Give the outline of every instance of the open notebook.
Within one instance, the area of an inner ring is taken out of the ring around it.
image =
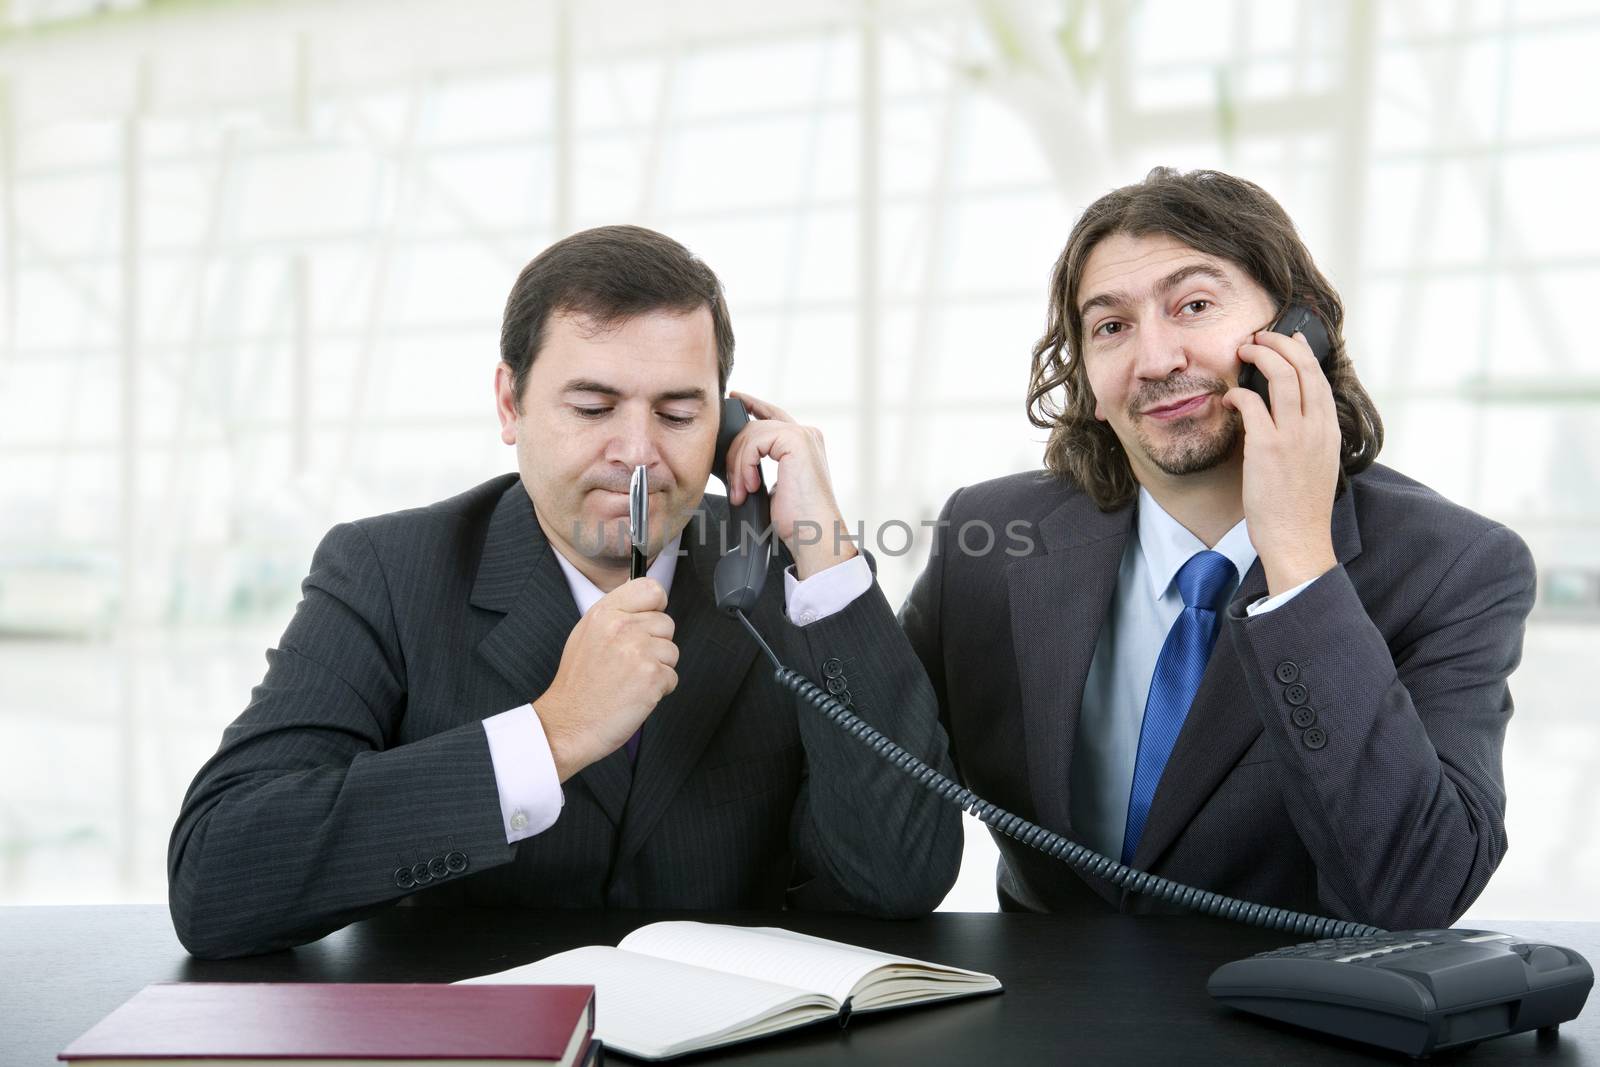
[[[538,962],[465,981],[477,983],[583,983],[596,987],[595,1035],[609,1048],[645,1059],[663,1059],[764,1036],[840,1015],[848,1002],[850,1012],[868,1012],[1002,990],[993,975],[891,955],[776,928],[746,928],[683,921],[649,924],[629,934],[616,948],[593,946],[556,954]]]

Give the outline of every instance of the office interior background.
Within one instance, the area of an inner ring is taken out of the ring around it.
[[[1540,578],[1505,749],[1510,853],[1469,917],[1600,918],[1600,725],[1593,695],[1600,622],[1600,370],[1593,308],[1599,295],[1600,3],[1551,0],[1214,0],[874,0],[752,4],[730,0],[327,0],[13,0],[0,4],[0,903],[164,901],[166,840],[184,788],[245,701],[294,606],[313,546],[334,522],[437,500],[515,466],[498,437],[490,392],[503,299],[522,264],[555,238],[588,226],[629,221],[665,230],[703,256],[724,279],[739,343],[733,386],[772,400],[824,430],[845,515],[863,523],[891,603],[903,600],[928,550],[919,527],[959,485],[1040,465],[1043,435],[1023,415],[1030,347],[1044,327],[1047,276],[1074,219],[1093,198],[1162,164],[1240,172],[1279,196],[1347,302],[1349,349],[1388,426],[1382,461],[1515,528],[1533,547]],[[945,908],[994,909],[992,845],[970,819],[966,866]]]

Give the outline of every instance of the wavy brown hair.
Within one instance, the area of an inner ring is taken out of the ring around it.
[[[1030,422],[1051,431],[1046,448],[1046,467],[1080,485],[1103,511],[1112,511],[1133,501],[1138,487],[1126,454],[1110,426],[1094,417],[1095,401],[1082,360],[1082,318],[1078,309],[1079,289],[1087,260],[1100,241],[1117,233],[1137,237],[1165,234],[1200,252],[1225,259],[1243,269],[1283,310],[1300,303],[1316,311],[1327,327],[1333,350],[1328,369],[1341,435],[1339,490],[1374,461],[1383,443],[1383,427],[1376,407],[1358,380],[1345,349],[1342,333],[1343,305],[1335,289],[1317,267],[1289,217],[1265,190],[1246,180],[1208,169],[1184,173],[1158,166],[1139,183],[1114,190],[1091,205],[1076,224],[1053,270],[1046,332],[1034,346],[1027,403]]]

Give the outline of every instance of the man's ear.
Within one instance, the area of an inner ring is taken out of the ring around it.
[[[514,376],[509,365],[503,361],[496,366],[495,381],[496,408],[501,427],[501,440],[508,445],[515,445],[517,440],[517,426],[516,421],[519,414],[519,407],[515,391]]]

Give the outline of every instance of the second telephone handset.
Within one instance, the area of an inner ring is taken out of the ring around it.
[[[1272,332],[1291,337],[1297,332],[1302,333],[1318,362],[1323,374],[1327,375],[1332,352],[1331,342],[1325,325],[1317,313],[1305,305],[1293,304],[1268,328]],[[1253,364],[1244,363],[1239,374],[1238,386],[1251,389],[1259,395],[1270,411],[1271,403],[1268,380]]]

